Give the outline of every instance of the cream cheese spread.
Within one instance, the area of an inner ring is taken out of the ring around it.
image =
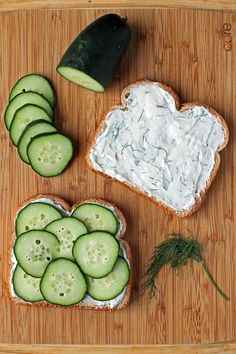
[[[103,126],[96,136],[94,144],[89,153],[89,161],[95,169],[121,181],[136,187],[141,191],[172,209],[177,213],[185,212],[192,208],[200,194],[206,187],[215,164],[215,154],[225,142],[226,132],[224,127],[219,118],[203,106],[196,105],[191,108],[181,111],[177,110],[173,96],[165,90],[157,83],[144,83],[130,88],[130,94],[125,97],[125,107],[116,107],[106,116]]]
[[[80,304],[95,306],[99,308],[108,307],[112,309],[118,306],[123,300],[126,294],[127,287],[117,296],[113,299],[105,301],[101,301],[95,300],[87,294],[84,298],[80,303]],[[43,198],[36,199],[29,202],[34,203],[39,202],[49,204],[59,210],[63,216],[69,216],[73,213],[73,209],[71,212],[65,209],[58,203],[52,199],[41,197]],[[11,294],[13,298],[21,300],[16,294],[12,283],[12,279],[15,268],[17,264],[17,260],[16,259],[13,250],[11,253],[11,261],[10,284],[10,288]],[[92,202],[88,203],[98,204],[103,206],[111,210],[115,215],[119,223],[117,232],[115,236],[118,240],[120,236],[124,227],[116,212],[114,208],[104,203]],[[125,248],[122,243],[122,240],[119,240],[120,246],[120,253],[119,251],[120,256],[124,257],[130,267],[129,260],[127,256]],[[18,213],[23,209],[26,205],[19,209]]]

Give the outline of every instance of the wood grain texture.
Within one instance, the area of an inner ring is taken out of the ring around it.
[[[117,9],[116,12],[128,17],[133,33],[130,46],[110,88],[103,94],[97,94],[81,88],[65,80],[56,73],[55,68],[62,54],[78,32],[94,19],[110,10],[55,10],[23,11],[0,14],[0,61],[1,95],[0,110],[1,114],[0,129],[1,146],[0,163],[1,172],[0,185],[1,194],[0,209],[0,298],[0,343],[75,344],[161,344],[184,343],[210,343],[236,339],[236,304],[235,281],[236,277],[235,236],[235,172],[236,158],[234,136],[235,132],[236,92],[236,74],[235,39],[236,17],[234,13],[170,9],[145,10],[141,9]],[[225,118],[230,130],[230,143],[221,153],[222,161],[221,168],[202,207],[192,217],[182,220],[167,214],[151,202],[122,186],[88,170],[84,158],[87,143],[102,115],[112,106],[120,102],[120,94],[123,88],[133,81],[146,78],[160,81],[171,85],[184,102],[199,100],[212,106]],[[128,227],[125,237],[133,250],[135,265],[135,287],[131,303],[127,310],[113,313],[44,308],[16,306],[7,300],[5,294],[8,244],[14,228],[13,219],[19,203],[36,193],[50,193],[60,195],[72,203],[83,197],[100,197],[114,202],[124,213],[128,221]],[[3,122],[3,116],[10,88],[19,76],[32,72],[42,73],[52,80],[57,93],[56,124],[60,130],[72,138],[76,152],[73,162],[63,175],[49,179],[42,178],[34,173],[31,168],[20,161],[16,150],[11,143]],[[157,300],[149,303],[146,295],[142,295],[141,286],[144,279],[144,271],[154,246],[165,239],[166,234],[173,231],[187,232],[187,228],[191,230],[204,247],[205,258],[210,270],[219,285],[231,298],[227,303],[218,295],[198,266],[188,266],[179,277],[167,269],[163,270],[160,276],[160,291]],[[232,50],[225,51],[223,27],[226,22],[231,25]]]
[[[104,354],[124,354],[128,353],[143,354],[235,354],[236,348],[236,344],[227,344],[205,345],[178,345],[174,346],[164,345],[147,345],[143,346],[135,345],[137,346],[129,345],[118,345],[114,346],[108,345],[104,346],[100,345],[96,346],[80,345],[82,346],[72,345],[68,345],[66,346],[62,345],[58,346],[50,345],[6,345],[0,345],[0,354],[71,354],[97,354],[95,353]]]
[[[93,8],[132,8],[136,7],[143,8],[169,7],[176,8],[204,9],[217,10],[225,10],[236,11],[236,5],[235,0],[166,0],[96,0],[56,0],[58,1],[50,0],[0,0],[0,11],[12,11],[26,9],[60,9]]]

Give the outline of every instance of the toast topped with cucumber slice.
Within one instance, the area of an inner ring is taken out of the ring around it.
[[[126,229],[126,223],[124,215],[114,204],[97,198],[85,199],[75,203],[72,207],[62,198],[52,195],[37,195],[27,200],[21,204],[16,214],[15,223],[15,232],[10,249],[9,285],[8,290],[9,297],[14,303],[42,306],[72,307],[99,310],[119,310],[125,308],[130,301],[133,278],[133,267],[131,251],[127,242],[122,239]]]

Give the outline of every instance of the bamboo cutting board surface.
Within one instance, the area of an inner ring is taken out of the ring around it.
[[[32,10],[0,14],[1,92],[0,110],[1,114],[0,128],[1,146],[0,164],[1,168],[0,253],[1,280],[0,289],[0,343],[92,344],[144,344],[207,343],[236,339],[236,304],[235,281],[236,276],[235,237],[235,196],[234,191],[236,154],[234,141],[236,101],[236,59],[235,54],[236,42],[235,37],[236,15],[232,13],[174,9],[117,9],[112,11],[128,17],[133,32],[130,46],[110,88],[103,94],[93,93],[68,82],[56,73],[55,68],[64,51],[80,30],[97,17],[109,10]],[[199,100],[212,106],[224,116],[230,130],[230,142],[226,149],[221,152],[222,162],[220,170],[203,206],[192,217],[181,220],[167,214],[151,202],[122,186],[88,170],[84,158],[87,143],[103,114],[113,105],[119,103],[121,90],[131,82],[145,78],[158,80],[172,86],[183,101]],[[14,227],[13,221],[16,210],[20,202],[37,193],[52,193],[63,197],[72,203],[81,198],[97,196],[114,202],[124,213],[129,224],[125,237],[133,251],[135,266],[135,285],[130,306],[124,311],[112,313],[18,306],[11,304],[6,297],[7,271],[7,251]],[[37,72],[47,76],[52,80],[57,93],[56,124],[59,129],[72,138],[75,148],[74,161],[62,176],[46,179],[37,175],[19,159],[17,152],[10,141],[3,122],[3,116],[11,86],[19,77],[30,72]],[[188,266],[178,277],[167,269],[163,270],[159,279],[161,285],[157,300],[149,303],[147,295],[142,295],[141,286],[144,279],[144,271],[154,246],[161,242],[169,232],[178,231],[187,233],[188,228],[204,246],[204,254],[210,270],[220,286],[231,298],[227,303],[217,294],[198,266]]]

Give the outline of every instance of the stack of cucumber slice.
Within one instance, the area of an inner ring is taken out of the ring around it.
[[[88,203],[82,204],[75,209],[71,216],[64,214],[54,206],[43,202],[37,201],[29,204],[19,211],[16,220],[16,239],[14,247],[14,253],[17,263],[12,278],[12,284],[16,295],[27,302],[46,301],[53,304],[64,306],[70,306],[80,303],[89,294],[92,303],[93,299],[99,301],[109,301],[117,297],[125,288],[129,280],[130,272],[129,266],[123,256],[119,241],[116,237],[118,230],[118,221],[114,213],[109,209],[98,204]]]
[[[9,103],[5,112],[5,124],[9,132],[11,140],[16,147],[21,158],[25,163],[30,164],[35,171],[40,175],[46,177],[56,176],[62,173],[67,166],[71,159],[73,154],[73,147],[69,138],[61,134],[59,134],[53,124],[53,110],[55,102],[55,98],[53,88],[47,79],[40,75],[36,74],[29,74],[18,80],[12,89],[9,96]]]

